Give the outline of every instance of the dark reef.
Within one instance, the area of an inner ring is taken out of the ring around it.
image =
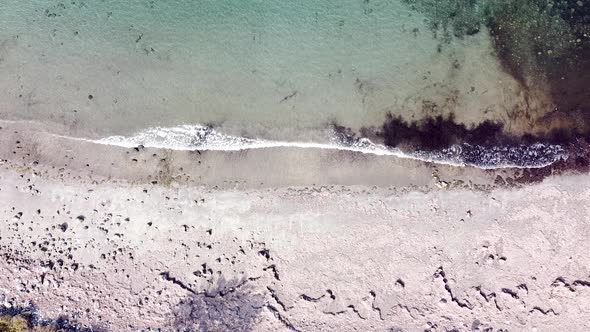
[[[447,43],[453,38],[464,39],[486,29],[491,36],[495,55],[502,69],[520,85],[525,101],[521,109],[515,110],[509,121],[522,121],[529,130],[527,134],[519,135],[510,132],[505,128],[517,123],[484,121],[472,126],[457,123],[452,113],[447,116],[441,114],[415,121],[407,121],[398,116],[389,114],[380,128],[363,128],[360,135],[378,140],[388,146],[401,148],[405,151],[440,151],[458,145],[471,150],[466,154],[464,148],[461,157],[464,162],[469,157],[478,162],[479,156],[490,153],[494,147],[506,147],[509,151],[512,147],[533,146],[536,142],[562,146],[565,158],[558,159],[549,166],[524,171],[521,178],[525,182],[536,181],[556,172],[568,170],[589,171],[590,164],[590,3],[573,0],[550,1],[535,0],[403,0],[410,8],[426,15],[435,38]],[[544,150],[523,150],[533,157]]]
[[[590,119],[590,57],[590,4],[580,6],[576,0],[557,1],[552,7],[545,1],[510,1],[504,0],[498,2],[487,11],[486,23],[493,38],[497,56],[503,68],[526,89],[533,88],[537,80],[542,80],[549,85],[549,94],[557,111],[568,112],[579,112],[587,129]]]
[[[462,39],[486,29],[492,38],[494,53],[504,71],[515,79],[521,86],[527,105],[516,111],[515,118],[525,122],[537,132],[550,131],[541,139],[563,144],[571,142],[582,136],[589,136],[590,132],[590,3],[574,0],[547,1],[543,0],[403,0],[409,7],[426,15],[429,19],[434,36],[444,42],[449,42],[452,37]],[[441,127],[451,130],[461,130],[444,119],[434,118],[416,126],[424,128],[434,125],[435,129]],[[433,137],[441,143],[428,144],[422,139],[417,140],[425,147],[437,148],[453,141],[453,137],[464,138],[464,133],[451,136],[448,141],[438,133]],[[400,125],[394,122],[388,126],[393,128]],[[397,140],[393,136],[393,144]]]
[[[481,145],[496,145],[500,143],[507,143],[508,137],[502,133],[503,125],[489,121],[485,121],[472,128],[467,128],[465,125],[456,123],[453,113],[447,117],[440,115],[433,118],[426,118],[420,121],[415,121],[409,122],[405,121],[399,116],[395,116],[388,114],[385,121],[382,126],[381,130],[375,134],[382,139],[384,144],[391,147],[401,147],[424,150],[437,150],[450,147],[455,144],[467,143]]]
[[[490,169],[507,168],[521,168],[520,174],[509,185],[539,182],[548,176],[571,172],[590,172],[590,134],[573,129],[556,128],[545,133],[536,135],[530,134],[518,136],[506,132],[502,123],[486,121],[470,126],[456,122],[453,114],[446,116],[437,116],[416,121],[408,121],[389,113],[381,127],[361,128],[358,133],[349,128],[332,122],[330,126],[337,140],[342,144],[351,146],[357,144],[362,137],[394,148],[398,148],[418,158],[450,162]]]
[[[486,120],[476,125],[469,126],[456,122],[454,114],[450,112],[448,116],[439,115],[434,117],[424,118],[418,121],[406,121],[400,116],[387,114],[381,128],[361,128],[360,136],[376,140],[387,146],[400,148],[407,151],[419,150],[424,151],[435,151],[450,148],[454,145],[468,144],[485,147],[527,145],[538,143],[565,145],[573,143],[578,143],[582,140],[590,142],[590,134],[586,134],[575,129],[569,130],[562,128],[557,128],[541,134],[529,134],[518,136],[506,132],[502,123]],[[349,128],[332,123],[331,126],[344,144],[348,144],[356,139],[356,134]]]

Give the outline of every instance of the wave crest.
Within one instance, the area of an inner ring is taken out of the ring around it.
[[[473,145],[466,143],[437,151],[421,151],[407,152],[375,143],[366,138],[358,138],[344,137],[335,131],[329,132],[329,143],[276,141],[234,136],[224,134],[209,126],[199,125],[183,125],[175,127],[155,127],[144,130],[131,136],[113,136],[91,141],[95,143],[125,147],[135,147],[141,145],[147,147],[178,150],[201,150],[234,151],[250,149],[273,148],[285,147],[292,148],[310,148],[343,150],[385,156],[391,156],[459,166],[468,165],[486,169],[501,168],[538,168],[550,165],[554,162],[567,159],[567,153],[562,146],[540,143],[529,145],[503,146],[493,146],[489,147]]]

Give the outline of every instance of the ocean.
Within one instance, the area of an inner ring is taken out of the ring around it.
[[[248,0],[76,1],[36,0],[4,0],[0,6],[0,111],[1,119],[40,122],[57,135],[122,145],[140,144],[177,149],[238,149],[290,144],[307,148],[332,146],[417,156],[490,167],[545,165],[564,157],[564,144],[587,132],[587,110],[590,86],[589,3],[566,1],[553,5],[534,0],[330,0],[320,1]],[[227,138],[223,144],[212,144],[194,133],[200,130]]]

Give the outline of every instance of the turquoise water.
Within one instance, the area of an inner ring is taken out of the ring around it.
[[[398,1],[228,1],[81,1],[65,2],[45,0],[29,1],[3,1],[0,18],[3,28],[1,35],[5,41],[2,85],[6,88],[2,98],[4,112],[35,119],[63,121],[69,131],[121,133],[158,124],[170,126],[179,124],[222,123],[229,128],[250,128],[255,134],[276,136],[283,130],[320,127],[333,120],[354,128],[380,124],[387,112],[410,112],[422,106],[424,91],[432,94],[431,101],[443,101],[460,89],[465,110],[478,103],[477,96],[468,94],[473,84],[487,93],[485,104],[493,103],[501,93],[489,78],[500,75],[490,56],[478,59],[489,64],[491,73],[479,72],[476,82],[462,81],[469,73],[453,73],[453,62],[467,61],[468,51],[478,57],[485,51],[486,38],[475,39],[468,48],[463,41],[442,45],[427,28],[426,17]],[[23,110],[18,95],[31,96]],[[455,82],[449,82],[449,75],[456,75]]]
[[[284,141],[325,141],[325,128],[335,123],[357,132],[364,128],[376,133],[390,114],[409,121],[454,114],[453,120],[468,127],[486,120],[501,123],[504,130],[516,135],[585,122],[584,98],[590,78],[583,73],[590,72],[587,57],[588,4],[568,0],[558,4],[546,4],[538,1],[436,0],[328,0],[324,1],[236,0],[101,1],[4,0],[0,7],[0,118],[42,121],[61,133],[80,137],[99,138],[111,135],[131,135],[147,128],[208,124],[229,135]],[[555,114],[556,109],[569,115],[565,118]],[[556,88],[558,80],[564,88]]]

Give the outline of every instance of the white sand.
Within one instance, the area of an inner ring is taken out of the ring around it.
[[[0,225],[0,293],[19,302],[32,300],[48,318],[64,313],[83,323],[104,326],[114,331],[134,331],[160,327],[173,331],[174,320],[206,324],[208,331],[396,331],[495,330],[524,331],[587,330],[590,316],[589,226],[589,177],[584,175],[549,178],[544,183],[516,189],[477,190],[476,183],[438,189],[430,173],[432,166],[408,167],[423,184],[414,188],[393,180],[383,186],[373,186],[369,171],[351,178],[348,186],[296,186],[295,169],[302,173],[331,174],[310,157],[284,172],[289,183],[256,184],[252,181],[220,181],[224,178],[259,179],[248,153],[228,156],[238,165],[244,160],[242,171],[225,166],[211,174],[219,178],[197,181],[172,176],[153,186],[145,174],[158,178],[163,166],[173,175],[191,155],[168,153],[173,161],[164,166],[156,159],[147,159],[153,151],[136,151],[63,142],[59,145],[42,135],[34,136],[15,124],[3,126],[0,179],[1,220]],[[350,154],[338,160],[326,155],[322,162],[341,164],[342,177],[324,178],[323,182],[337,182],[354,172],[352,166],[371,165],[384,173],[393,166],[392,178],[401,179],[403,164],[351,158]],[[438,169],[448,183],[466,176],[483,185],[495,176],[464,170],[455,172]],[[218,155],[191,156],[209,166],[232,164]],[[265,163],[278,163],[271,153]],[[178,305],[191,297],[191,305]],[[141,167],[133,159],[146,160]]]

